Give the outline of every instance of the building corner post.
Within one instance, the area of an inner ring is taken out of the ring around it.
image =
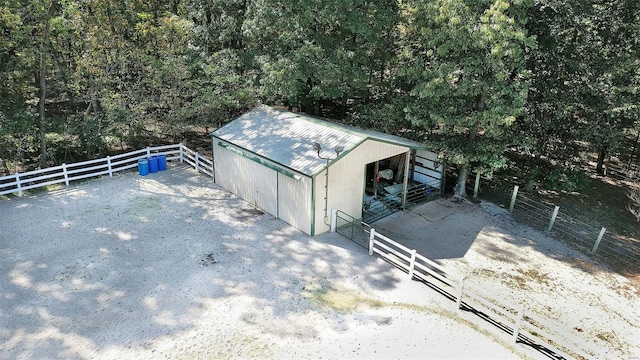
[[[405,210],[406,208],[407,194],[408,186],[408,182],[409,168],[411,153],[410,151],[409,151],[405,153],[404,166],[403,184],[402,199],[402,209]]]

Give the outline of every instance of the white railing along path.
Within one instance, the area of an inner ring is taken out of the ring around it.
[[[377,232],[374,228],[369,228],[369,255],[377,254],[397,267],[407,272],[411,278],[417,278],[429,284],[456,301],[458,309],[467,309],[482,314],[504,331],[508,332],[511,336],[513,343],[522,342],[532,342],[544,346],[547,350],[564,359],[576,358],[591,359],[601,355],[587,344],[581,341],[569,344],[566,339],[559,340],[565,332],[562,325],[533,313],[522,305],[515,304],[505,299],[497,298],[480,289],[468,285],[465,278],[458,277],[448,272],[445,268],[417,252]],[[332,222],[331,231],[335,233],[337,226],[336,212],[335,208],[332,212]]]
[[[181,144],[169,145],[152,147],[98,159],[62,165],[43,169],[8,175],[0,178],[0,195],[16,193],[21,197],[24,191],[62,183],[68,185],[72,181],[107,175],[111,178],[114,173],[138,167],[138,160],[147,158],[156,155],[165,155],[167,161],[177,160],[189,164],[197,171],[213,177],[213,161]]]

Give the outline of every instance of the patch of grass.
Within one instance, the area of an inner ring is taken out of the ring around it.
[[[627,195],[629,187],[637,185],[603,176],[591,174],[588,190],[583,192],[540,189],[533,188],[526,196],[551,206],[555,205],[559,206],[561,215],[567,216],[594,227],[599,231],[601,227],[605,227],[607,236],[613,237],[615,241],[628,244],[640,244],[640,225],[635,218],[627,209],[629,202]],[[598,253],[594,256],[607,266],[594,263],[575,263],[576,267],[591,273],[598,271],[614,271],[630,279],[640,293],[640,265],[634,266],[624,259],[608,256],[604,253]],[[522,185],[522,180],[515,176],[515,171],[511,170],[496,176],[487,183],[480,187],[484,189],[481,195],[483,199],[491,201],[504,207],[508,207],[514,183]],[[537,218],[538,222],[528,217],[517,219],[533,227],[541,221],[546,225],[549,219]],[[590,248],[583,248],[571,246],[591,257]],[[526,191],[526,187],[520,185],[520,191]]]
[[[634,217],[626,208],[629,202],[627,195],[628,187],[622,182],[600,177],[595,177],[588,192],[583,194],[572,192],[563,192],[541,191],[537,195],[541,200],[545,200],[560,206],[560,211],[568,215],[598,227],[606,227],[609,233],[640,240],[640,227]]]
[[[508,286],[529,291],[531,288],[530,284],[535,283],[549,287],[553,287],[553,279],[546,273],[541,272],[536,269],[532,269],[526,270],[518,268],[517,271],[517,275],[501,273],[488,269],[481,268],[472,270],[472,274],[497,280]]]
[[[342,313],[349,313],[363,307],[368,308],[385,308],[383,307],[406,309],[424,313],[437,315],[465,326],[472,329],[513,352],[524,359],[531,358],[521,352],[512,344],[503,340],[490,331],[469,320],[461,318],[456,312],[445,309],[435,304],[429,307],[406,303],[391,303],[370,298],[356,293],[350,290],[341,290],[329,287],[325,287],[318,285],[312,285],[303,288],[303,296],[315,300],[324,307]]]
[[[607,332],[601,332],[597,334],[596,335],[597,338],[610,344],[614,347],[622,350],[626,352],[628,352],[628,348],[627,347],[623,342],[619,341],[614,331],[609,331]]]
[[[65,183],[59,183],[57,184],[49,185],[42,187],[27,190],[23,192],[26,195],[33,195],[51,192],[52,191],[59,190],[65,187]]]
[[[570,262],[572,266],[590,274],[595,274],[601,271],[602,270],[598,265],[598,264],[592,261],[588,261],[581,259],[578,258],[570,260]]]
[[[547,273],[540,272],[536,269],[522,270],[524,269],[517,269],[517,272],[521,274],[513,277],[529,282],[533,282],[549,287],[553,286],[552,280]]]
[[[137,196],[129,202],[130,209],[126,212],[131,216],[138,220],[147,222],[152,220],[148,217],[153,214],[162,208],[162,203],[159,198],[152,196]]]
[[[313,299],[327,308],[344,313],[353,311],[362,306],[373,308],[379,308],[385,306],[390,306],[390,304],[366,297],[360,295],[351,291],[345,290],[341,290],[325,287],[312,287],[311,290],[307,290],[303,292],[303,296]]]

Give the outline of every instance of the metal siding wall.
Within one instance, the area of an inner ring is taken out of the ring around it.
[[[247,165],[248,174],[247,175],[251,182],[249,185],[253,195],[251,203],[267,212],[268,213],[277,217],[278,213],[277,203],[278,199],[277,194],[277,189],[278,173],[275,171],[255,162],[245,158],[241,158]]]
[[[366,165],[377,160],[388,158],[409,151],[409,148],[371,140],[367,140],[335,163],[331,164],[329,171],[329,193],[328,210],[329,216],[333,207],[357,218],[362,217],[362,211]],[[316,230],[314,234],[318,235],[329,230],[329,226],[324,224],[324,194],[325,175],[324,170],[316,176],[316,187],[315,191],[316,197]]]
[[[278,217],[289,224],[308,234],[312,233],[311,232],[311,178],[303,177],[299,180],[296,180],[283,174],[278,174]]]
[[[214,151],[216,162],[216,182],[228,190],[252,204],[270,214],[277,216],[277,172],[240,155],[223,148],[216,144],[214,147]]]

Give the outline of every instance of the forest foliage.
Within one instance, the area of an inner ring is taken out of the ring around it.
[[[1,0],[0,11],[0,174],[101,156],[119,150],[180,141],[193,129],[211,130],[257,104],[272,104],[422,141],[459,169],[459,180],[462,184],[470,170],[490,173],[508,165],[530,183],[571,175],[586,153],[597,154],[598,171],[608,156],[633,153],[627,140],[638,133],[638,89],[640,85],[640,3],[636,0],[323,0]]]

